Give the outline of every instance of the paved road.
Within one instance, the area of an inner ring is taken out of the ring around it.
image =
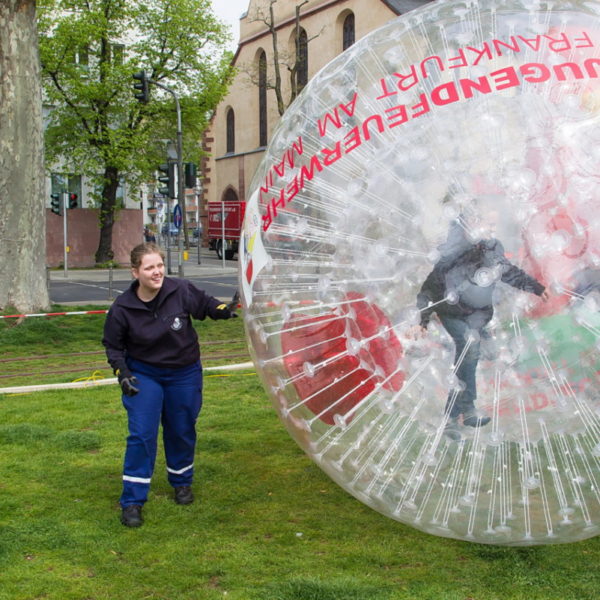
[[[54,270],[50,272],[49,288],[51,301],[58,304],[94,304],[107,305],[130,285],[131,274],[128,268],[110,270],[106,269],[68,269],[65,276],[65,270]],[[193,254],[188,261],[183,262],[182,267],[184,277],[217,298],[230,299],[238,287],[238,260],[222,262],[214,253],[203,249],[199,265],[197,259],[197,254]],[[179,264],[177,252],[172,252],[170,277],[179,277]]]

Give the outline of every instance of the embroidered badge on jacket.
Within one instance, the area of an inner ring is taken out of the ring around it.
[[[171,329],[175,331],[177,331],[181,329],[182,327],[182,323],[178,316],[176,317],[173,322],[171,326]]]

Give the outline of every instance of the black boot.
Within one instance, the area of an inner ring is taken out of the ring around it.
[[[191,504],[194,500],[193,492],[190,486],[175,487],[175,503],[182,505],[186,505]]]
[[[444,430],[444,435],[450,439],[454,441],[460,441],[462,438],[458,422],[458,418],[454,417],[448,417]]]
[[[467,411],[463,415],[463,425],[476,428],[487,425],[491,420],[490,416],[480,414],[474,409]]]
[[[122,508],[121,523],[128,527],[138,527],[142,525],[143,521],[142,514],[142,506],[138,505],[130,505]]]

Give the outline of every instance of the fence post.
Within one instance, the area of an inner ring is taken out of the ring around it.
[[[109,268],[109,301],[113,301],[113,268],[112,263]]]

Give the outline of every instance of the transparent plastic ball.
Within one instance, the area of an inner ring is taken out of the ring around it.
[[[240,283],[247,334],[257,369],[279,415],[294,440],[340,487],[382,514],[431,534],[490,544],[521,545],[572,542],[600,533],[600,396],[598,392],[600,330],[600,3],[580,1],[548,2],[525,0],[444,0],[407,13],[362,39],[318,72],[283,116],[250,186],[240,250]]]

